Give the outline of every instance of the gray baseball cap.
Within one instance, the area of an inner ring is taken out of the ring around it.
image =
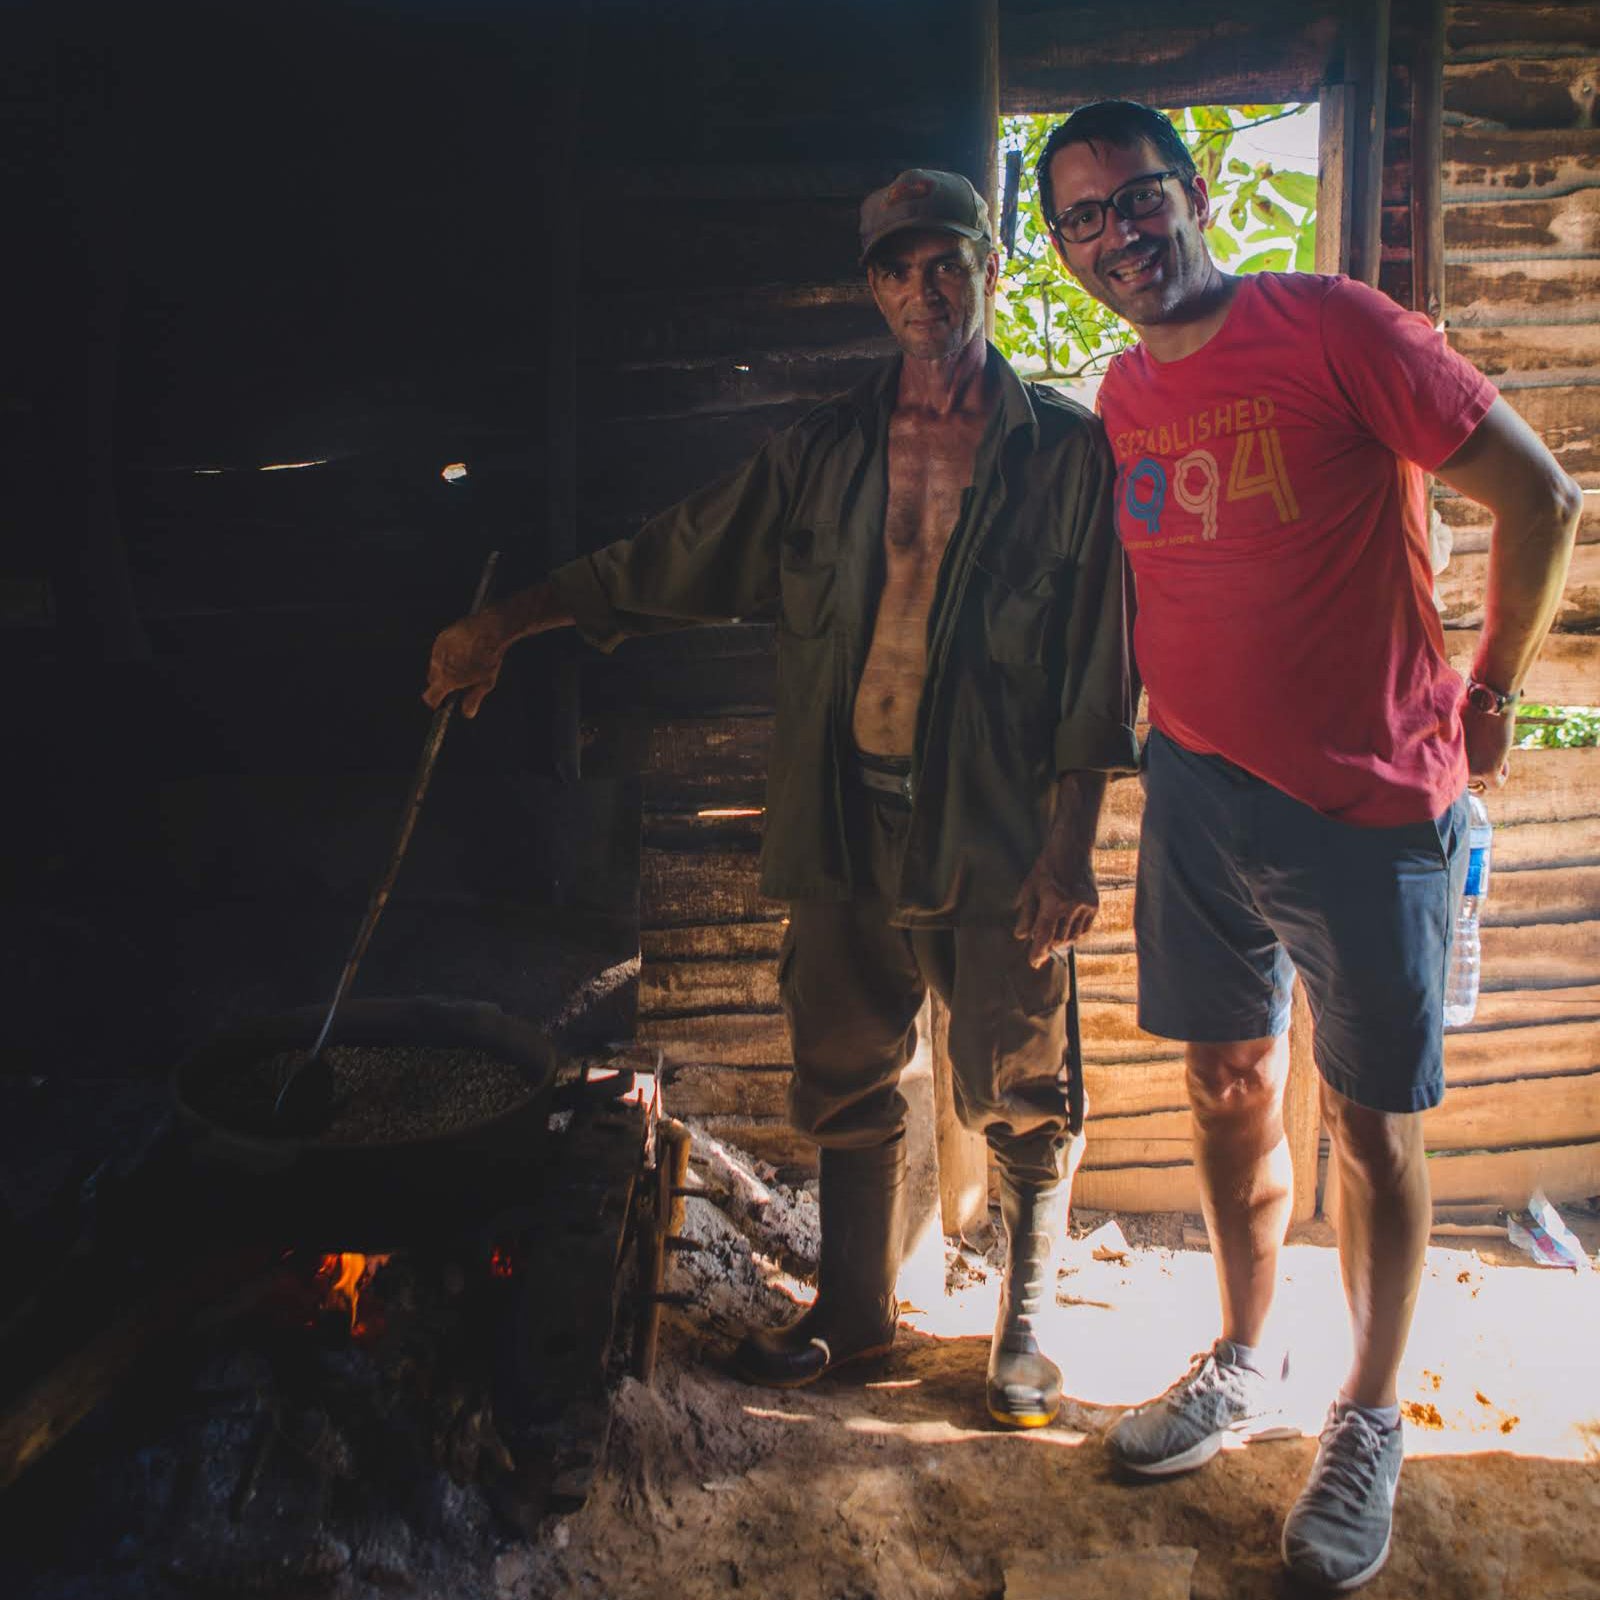
[[[992,237],[987,204],[967,178],[955,173],[933,169],[907,169],[886,186],[868,195],[860,208],[861,257],[863,261],[880,242],[893,234],[910,229],[929,229],[949,232],[968,239],[989,241]]]

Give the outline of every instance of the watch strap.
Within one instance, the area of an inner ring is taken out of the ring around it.
[[[1515,706],[1520,697],[1521,690],[1505,692],[1469,674],[1466,685],[1466,698],[1474,708],[1492,715],[1503,715]]]

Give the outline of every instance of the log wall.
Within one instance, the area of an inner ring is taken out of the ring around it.
[[[1442,174],[1445,314],[1451,342],[1493,379],[1590,495],[1558,624],[1527,686],[1530,698],[1566,704],[1600,704],[1600,345],[1593,330],[1600,321],[1600,136],[1594,112],[1595,8],[1584,4],[1450,6],[1445,17]],[[1446,1101],[1427,1117],[1433,1188],[1440,1205],[1521,1205],[1537,1183],[1553,1198],[1582,1198],[1600,1186],[1600,752],[1551,750],[1518,755],[1509,787],[1489,802],[1497,826],[1494,875],[1483,935],[1484,995],[1473,1026],[1446,1038]],[[1093,1135],[1079,1185],[1083,1204],[1130,1209],[1197,1208],[1179,1054],[1131,1024],[1131,943],[1119,932],[1120,906],[1111,898],[1110,940],[1081,961],[1091,1002]],[[1385,123],[1381,285],[1404,304],[1418,301],[1413,272],[1412,82],[1426,7],[1396,7]],[[1481,620],[1490,526],[1482,509],[1443,492],[1438,509],[1453,533],[1454,555],[1436,584],[1453,665],[1469,668]],[[1120,789],[1102,844],[1105,877],[1111,882],[1137,824],[1137,793]]]
[[[1600,320],[1600,131],[1596,118],[1600,17],[1594,5],[1561,3],[1458,5],[1447,7],[1443,79],[1445,312],[1450,341],[1491,377],[1587,492],[1579,540],[1556,628],[1527,688],[1532,699],[1600,705],[1600,345],[1594,331]],[[1600,800],[1600,750],[1518,754],[1507,789],[1488,801],[1498,832],[1484,943],[1484,999],[1472,1028],[1446,1041],[1447,1100],[1428,1120],[1435,1193],[1442,1202],[1521,1205],[1537,1183],[1555,1200],[1600,1192]],[[1436,585],[1458,663],[1469,664],[1474,629],[1480,625],[1489,529],[1481,509],[1447,495],[1438,506],[1453,533],[1453,557]]]
[[[607,62],[607,96],[629,116],[597,130],[587,153],[606,222],[584,230],[581,539],[590,548],[633,532],[647,516],[748,456],[770,433],[861,378],[892,349],[856,261],[859,200],[909,165],[960,169],[992,195],[996,126],[993,9],[985,0],[807,6],[697,0],[695,4],[600,6],[594,11],[592,49]],[[771,630],[746,625],[633,642],[583,670],[583,770],[643,774],[638,1037],[665,1054],[666,1102],[674,1111],[778,1164],[813,1166],[816,1152],[790,1134],[783,1110],[790,1058],[773,976],[784,908],[758,896],[757,864],[774,691]]]
[[[1600,340],[1600,134],[1595,125],[1596,8],[1580,4],[1459,5],[1445,10],[1443,64],[1432,57],[1441,23],[1428,4],[1395,4],[1390,19],[1382,156],[1380,285],[1403,304],[1427,304],[1430,272],[1413,237],[1429,221],[1413,180],[1413,130],[1437,137],[1415,95],[1442,84],[1443,300],[1452,342],[1492,377],[1586,489],[1600,490]],[[1435,1192],[1443,1204],[1522,1204],[1535,1180],[1553,1196],[1585,1196],[1600,1189],[1600,970],[1600,762],[1595,751],[1547,751],[1518,756],[1512,785],[1490,805],[1498,827],[1495,882],[1486,912],[1483,1001],[1473,1028],[1448,1038],[1445,1063],[1452,1092],[1428,1120]],[[1134,1024],[1134,963],[1129,914],[1141,797],[1135,785],[1112,788],[1098,854],[1105,907],[1091,946],[1081,954],[1092,1135],[1077,1189],[1083,1205],[1129,1210],[1198,1209],[1179,1052]],[[1173,102],[1309,96],[1355,71],[1369,6],[1342,13],[1347,38],[1323,32],[1316,13],[1257,20],[1230,66],[1206,71],[1216,20],[1172,30],[1148,74],[1146,53],[1117,47],[1117,31],[1074,32],[1082,12],[1007,0],[1002,101],[1012,110],[1062,109],[1105,92]],[[1528,686],[1530,697],[1573,705],[1600,702],[1600,498],[1591,498],[1557,627]],[[1455,556],[1437,583],[1452,663],[1468,668],[1481,622],[1489,527],[1481,509],[1446,494],[1439,507],[1454,536]],[[1300,1191],[1316,1147],[1315,1129],[1295,1141]]]
[[[339,959],[421,735],[412,694],[430,631],[464,602],[485,548],[505,548],[504,582],[619,536],[866,371],[888,348],[854,257],[860,196],[908,164],[944,164],[991,183],[995,114],[1122,92],[1169,102],[1306,97],[1349,78],[1384,6],[1240,0],[1219,17],[1167,0],[1130,23],[1111,7],[1050,1],[598,0],[562,8],[288,3],[271,11],[168,0],[138,13],[102,0],[60,10],[40,2],[1,67],[8,90],[6,163],[51,225],[18,301],[39,305],[5,409],[24,537],[0,574],[0,648],[17,673],[51,687],[18,711],[33,851],[13,865],[9,1012],[37,1018],[38,1061],[57,1049],[57,1018],[87,971],[126,988],[104,1011],[109,1056],[145,1006],[161,1041],[215,1012],[310,999]],[[670,1054],[671,1104],[778,1161],[810,1161],[782,1118],[787,1055],[772,973],[783,913],[755,891],[773,661],[764,629],[731,627],[636,643],[583,667],[584,772],[641,780],[571,792],[538,786],[561,762],[560,654],[530,647],[479,723],[453,736],[436,837],[418,845],[415,904],[392,909],[397,983],[483,984],[515,1006],[539,988],[518,965],[540,908],[614,904],[641,831],[639,1031]],[[1451,332],[1589,488],[1599,489],[1600,148],[1595,145],[1596,11],[1583,0],[1453,7],[1443,73],[1446,300]],[[1436,1118],[1442,1194],[1521,1182],[1539,1145],[1566,1182],[1592,1184],[1597,819],[1591,755],[1525,757],[1505,798],[1483,1017],[1450,1048],[1462,1094]],[[1130,900],[1138,789],[1116,785],[1099,847],[1105,918],[1083,965],[1095,1129],[1081,1195],[1090,1204],[1193,1207],[1174,1055],[1133,1027]],[[1560,626],[1531,687],[1558,702],[1600,702],[1600,522],[1591,506]],[[1404,297],[1410,268],[1411,9],[1395,6],[1383,145],[1383,282]],[[1468,660],[1478,623],[1487,530],[1474,508],[1446,501],[1457,554],[1440,584],[1455,658]],[[452,459],[472,462],[465,488],[438,477]]]
[[[1452,338],[1491,375],[1584,483],[1596,484],[1593,362],[1600,281],[1591,226],[1598,156],[1586,109],[1543,111],[1527,84],[1582,83],[1593,30],[1590,7],[1520,5],[1452,8],[1442,74],[1426,55],[1439,24],[1423,6],[1393,8],[1383,125],[1381,283],[1402,302],[1413,300],[1413,82],[1443,86],[1443,243]],[[811,1160],[784,1124],[788,1053],[772,965],[782,933],[781,909],[761,902],[755,882],[759,816],[705,817],[706,809],[758,811],[769,729],[767,670],[727,635],[691,649],[680,640],[670,670],[650,688],[664,720],[598,734],[593,760],[630,738],[647,774],[641,1027],[673,1057],[674,1107],[784,1163]],[[1600,771],[1593,752],[1544,752],[1518,757],[1516,782],[1497,802],[1497,874],[1485,932],[1485,993],[1478,1022],[1447,1045],[1453,1092],[1429,1121],[1437,1192],[1443,1203],[1514,1202],[1532,1172],[1556,1195],[1600,1188],[1597,999],[1600,995]],[[1011,111],[1063,108],[1100,94],[1126,93],[1171,101],[1311,95],[1359,68],[1342,28],[1369,29],[1372,13],[1250,11],[1215,26],[1174,17],[1154,55],[1144,16],[1137,41],[1109,13],[1092,26],[1081,7],[1008,0],[1001,6],[1001,106]],[[1179,1052],[1135,1026],[1131,898],[1140,798],[1136,784],[1114,785],[1097,851],[1104,906],[1094,943],[1081,957],[1093,1136],[1078,1187],[1082,1204],[1125,1209],[1197,1209]],[[768,293],[738,288],[737,315],[702,334],[661,318],[672,376],[652,378],[636,361],[629,382],[679,385],[679,409],[744,440],[733,410],[799,403],[877,352],[871,308],[845,285],[814,284]],[[1588,570],[1596,522],[1590,511],[1560,625],[1530,683],[1531,694],[1567,704],[1600,701],[1594,629],[1600,573]],[[1439,583],[1453,662],[1469,664],[1479,623],[1488,529],[1476,508],[1446,500],[1457,555]],[[751,322],[778,345],[730,373],[713,370],[718,334],[737,340]],[[797,351],[784,312],[803,304],[817,340],[838,333],[833,349]],[[1299,1189],[1316,1198],[1314,1117],[1298,1137]],[[1467,68],[1504,59],[1517,62],[1506,90],[1495,75]],[[619,656],[607,692],[624,697]]]
[[[0,264],[17,322],[0,403],[0,444],[13,486],[0,545],[0,659],[19,683],[6,752],[26,847],[8,852],[0,917],[0,987],[14,1079],[157,1071],[220,1022],[328,995],[387,853],[429,718],[418,697],[432,633],[468,603],[487,550],[501,549],[500,585],[517,585],[572,550],[572,316],[584,7],[289,0],[270,6],[25,0],[0,8],[1,173],[27,238]],[[593,785],[582,798],[556,781],[575,720],[550,688],[560,653],[534,650],[490,716],[453,729],[415,846],[359,983],[363,992],[462,992],[540,1017],[571,983],[549,956],[553,924],[595,946],[595,965],[631,958],[635,835],[614,826],[631,805],[626,785]],[[461,483],[440,477],[450,462],[469,464]]]

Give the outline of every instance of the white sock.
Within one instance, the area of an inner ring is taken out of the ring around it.
[[[1261,1364],[1259,1348],[1248,1346],[1225,1338],[1219,1341],[1216,1353],[1221,1364],[1245,1367],[1261,1375],[1266,1375]]]
[[[1401,1418],[1399,1403],[1378,1407],[1357,1405],[1342,1393],[1338,1399],[1338,1408],[1341,1413],[1352,1410],[1357,1411],[1382,1431],[1391,1431],[1399,1425]]]

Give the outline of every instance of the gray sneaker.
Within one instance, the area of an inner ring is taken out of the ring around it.
[[[1337,1406],[1330,1410],[1307,1483],[1286,1519],[1281,1545],[1283,1559],[1290,1572],[1303,1582],[1327,1590],[1345,1592],[1366,1583],[1385,1564],[1390,1548],[1393,1506],[1401,1469],[1403,1446],[1401,1426],[1383,1431],[1354,1409],[1340,1415]]]
[[[1299,1437],[1302,1430],[1284,1421],[1280,1396],[1282,1383],[1232,1362],[1229,1342],[1220,1338],[1210,1351],[1195,1356],[1190,1371],[1159,1398],[1123,1415],[1106,1435],[1106,1449],[1116,1465],[1136,1475],[1158,1477],[1189,1471],[1212,1459],[1231,1432],[1249,1442],[1267,1439]]]

